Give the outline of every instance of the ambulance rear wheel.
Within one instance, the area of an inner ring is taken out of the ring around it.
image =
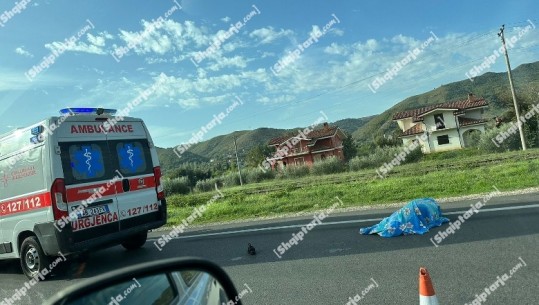
[[[48,268],[50,259],[43,251],[41,246],[36,236],[29,236],[22,242],[20,250],[20,257],[21,267],[24,274],[29,278],[33,278],[39,274],[46,275],[48,272],[48,270],[42,271]]]
[[[131,236],[130,238],[122,243],[122,246],[128,250],[134,250],[140,248],[146,243],[147,237],[147,231]]]

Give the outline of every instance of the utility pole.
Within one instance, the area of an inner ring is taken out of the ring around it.
[[[513,83],[510,64],[504,36],[504,26],[503,24],[498,35],[501,39],[502,43],[508,71],[508,76],[513,100],[517,122],[517,124],[519,131],[522,148],[523,151],[527,149],[523,130],[522,126],[522,122],[520,121],[520,117],[519,108],[517,103],[515,91]]]
[[[237,148],[236,137],[234,134],[234,139],[235,153],[237,162],[237,166],[239,175],[240,184],[241,186],[243,185],[241,173],[238,154]]]

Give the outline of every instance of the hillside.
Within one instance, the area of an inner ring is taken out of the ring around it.
[[[339,120],[331,124],[337,126],[346,133],[351,134],[363,126],[375,117],[376,116],[368,116],[370,117],[365,117],[354,119],[355,118],[350,118]]]
[[[418,95],[407,98],[394,106],[375,117],[366,124],[353,132],[352,135],[357,142],[371,141],[377,135],[393,133],[398,128],[396,123],[392,121],[392,116],[397,112],[421,107],[428,105],[457,100],[461,100],[466,98],[468,93],[472,92],[478,97],[483,97],[490,103],[484,116],[487,118],[496,116],[508,111],[512,111],[512,101],[507,73],[491,73],[489,72],[475,78],[473,83],[468,79],[444,85],[431,91]],[[537,100],[537,92],[534,92],[533,87],[537,88],[539,84],[539,62],[521,65],[513,70],[513,76],[517,99],[521,102],[525,100]]]

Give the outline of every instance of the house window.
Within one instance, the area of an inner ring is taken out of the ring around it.
[[[293,151],[295,153],[299,153],[303,152],[303,147],[301,142],[300,142],[294,146]]]
[[[446,128],[445,127],[444,121],[443,114],[435,114],[434,117],[436,128],[437,130],[442,129]]]
[[[439,136],[437,137],[438,145],[442,145],[451,143],[449,141],[449,136],[447,135],[442,135],[444,136]]]

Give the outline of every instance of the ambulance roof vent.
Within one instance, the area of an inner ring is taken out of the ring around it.
[[[60,114],[63,115],[100,115],[104,114],[109,115],[113,115],[115,114],[117,110],[115,109],[98,108],[92,107],[72,107],[68,108],[65,108],[60,110]]]

